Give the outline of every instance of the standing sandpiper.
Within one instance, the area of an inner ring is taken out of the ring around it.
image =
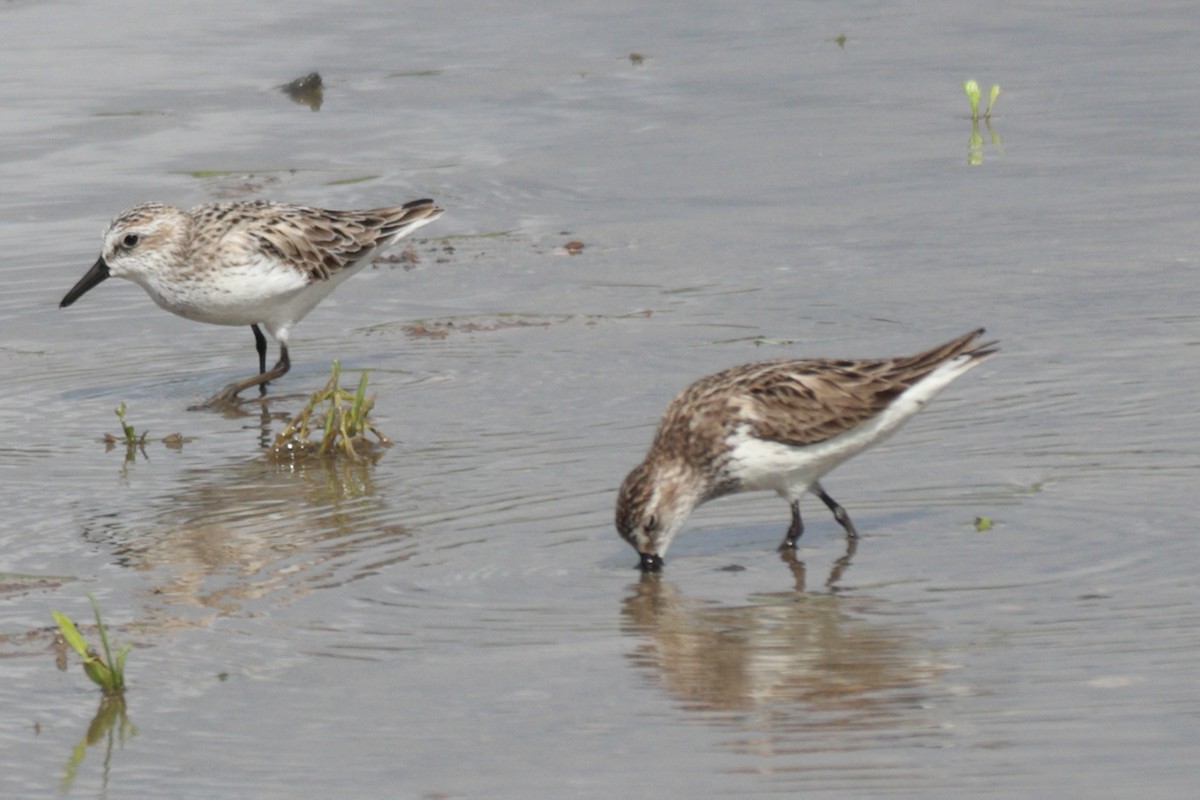
[[[228,385],[201,406],[228,404],[243,390],[282,377],[290,368],[287,343],[290,329],[341,283],[398,240],[436,219],[444,211],[426,198],[399,206],[368,210],[338,211],[260,201],[202,205],[188,211],[154,202],[130,208],[112,221],[105,235],[100,258],[63,298],[59,307],[67,307],[111,275],[138,283],[160,307],[188,319],[222,325],[251,326],[259,358],[259,374]],[[259,324],[280,344],[280,359],[269,372],[266,368],[267,343]]]
[[[628,475],[620,490],[616,511],[617,532],[638,551],[643,571],[658,571],[670,544],[695,506],[723,495],[752,490],[773,490],[790,503],[792,520],[779,550],[794,550],[803,531],[798,499],[808,490],[819,496],[851,539],[859,535],[845,510],[825,492],[818,479],[847,459],[892,434],[950,382],[997,351],[995,342],[979,343],[980,329],[913,356],[872,360],[775,360],[742,365],[702,378],[681,392],[667,407],[645,460]]]

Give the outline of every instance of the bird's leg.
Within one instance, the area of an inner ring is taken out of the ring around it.
[[[266,373],[266,365],[267,343],[266,339],[258,325],[256,323],[251,326],[255,337],[256,349],[259,359],[259,374]],[[260,396],[264,396],[266,392],[266,384],[264,383],[259,385],[260,391]]]
[[[804,528],[801,518],[798,499],[791,501],[790,507],[791,507],[792,520],[783,540],[778,549],[780,552],[784,552],[795,549],[798,545],[798,541],[802,535]]]
[[[287,373],[290,369],[290,363],[288,351],[286,344],[280,343],[281,350],[279,359],[271,371],[271,379],[275,379]]]
[[[267,341],[261,330],[257,324],[252,324],[252,330],[255,337],[256,348],[259,358],[259,374],[266,373],[266,367]]]
[[[290,361],[286,344],[281,343],[280,359],[269,372],[265,370],[259,375],[229,384],[212,397],[202,403],[192,407],[192,410],[216,406],[230,405],[241,391],[257,385],[261,386],[286,374],[290,368]],[[261,362],[265,368],[265,340],[263,340],[264,349],[259,351]],[[261,334],[257,326],[253,326],[256,333],[256,345]]]
[[[845,509],[826,493],[822,486],[818,483],[814,483],[811,488],[832,512],[834,517],[845,530],[847,537],[852,538],[857,538],[858,534]]]

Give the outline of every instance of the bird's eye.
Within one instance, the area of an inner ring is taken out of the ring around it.
[[[123,247],[130,248],[136,247],[139,242],[140,238],[137,234],[129,233],[124,236],[122,240]]]
[[[644,530],[649,533],[655,530],[658,526],[658,521],[656,515],[651,515],[646,521],[644,526]]]

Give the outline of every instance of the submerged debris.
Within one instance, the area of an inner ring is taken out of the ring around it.
[[[391,445],[390,440],[366,420],[374,404],[375,397],[366,397],[367,375],[364,370],[356,391],[352,392],[339,387],[340,365],[336,360],[332,363],[331,376],[325,387],[312,395],[307,404],[276,437],[268,452],[268,459],[277,462],[288,462],[311,457],[334,457],[340,453],[355,461],[378,457],[379,448]],[[311,439],[312,434],[318,429],[322,431],[321,439]],[[376,436],[375,441],[367,437],[367,431]],[[328,403],[327,408],[318,411],[318,406]]]
[[[323,101],[323,83],[320,75],[316,71],[278,87],[296,103],[307,105],[315,112],[319,110]]]

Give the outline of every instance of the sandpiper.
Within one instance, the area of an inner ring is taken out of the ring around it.
[[[798,499],[807,491],[817,494],[851,538],[859,535],[846,512],[821,486],[820,478],[847,459],[892,434],[950,382],[997,351],[996,342],[978,342],[984,330],[979,329],[912,356],[869,360],[820,359],[763,361],[734,367],[698,380],[675,397],[667,407],[645,459],[626,478],[619,492],[615,524],[621,536],[638,551],[642,570],[657,571],[670,544],[695,506],[723,495],[752,490],[773,490],[791,504],[791,523],[779,549],[785,552],[795,549],[803,531]]]
[[[290,329],[341,283],[401,238],[436,219],[444,211],[427,198],[397,206],[367,210],[339,211],[261,201],[202,205],[188,211],[158,203],[141,204],[122,213],[108,227],[99,259],[63,298],[59,307],[67,307],[110,275],[138,283],[160,307],[188,319],[222,325],[251,326],[259,358],[259,374],[230,384],[200,406],[230,404],[242,390],[282,377],[290,368],[287,343]],[[280,358],[271,370],[266,369],[267,344],[260,325],[280,344]]]

